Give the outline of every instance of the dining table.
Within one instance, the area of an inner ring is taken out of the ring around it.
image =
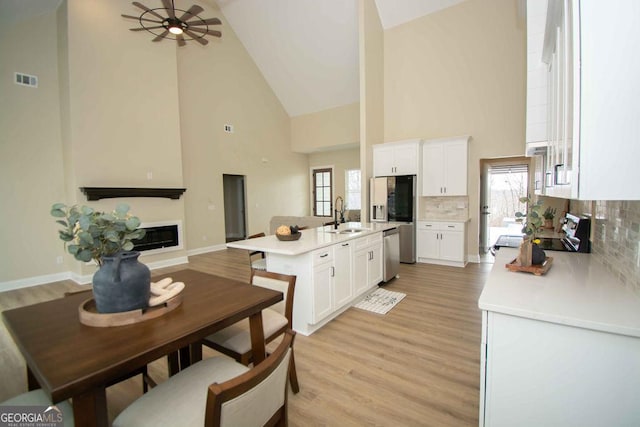
[[[27,380],[29,389],[42,388],[54,404],[72,398],[75,426],[108,426],[106,387],[164,356],[180,354],[180,370],[202,358],[201,339],[245,318],[249,319],[254,364],[258,364],[265,359],[265,346],[261,310],[283,300],[283,293],[243,282],[190,269],[184,269],[164,275],[154,276],[154,282],[166,277],[185,284],[180,306],[157,317],[130,325],[104,327],[88,326],[79,320],[79,307],[92,295],[84,292],[53,300],[4,311],[3,316],[7,328],[24,358],[27,366]]]

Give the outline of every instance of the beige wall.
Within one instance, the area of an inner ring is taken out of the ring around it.
[[[351,148],[353,149],[336,150],[332,151],[320,152],[309,154],[309,174],[313,168],[326,167],[332,167],[334,179],[333,194],[333,201],[339,195],[346,201],[345,180],[345,171],[349,169],[360,169],[360,148]],[[309,212],[313,213],[312,198],[309,203]],[[309,192],[312,192],[312,182],[310,178]],[[344,206],[348,209],[350,207]]]
[[[122,18],[120,13],[140,13],[128,0],[67,0],[57,12],[2,31],[0,39],[3,102],[0,106],[2,197],[0,238],[6,243],[0,253],[0,285],[4,288],[60,278],[70,271],[82,275],[93,273],[93,267],[76,262],[57,237],[58,227],[48,213],[52,202],[83,203],[101,210],[111,210],[119,201],[130,204],[133,212],[145,222],[182,220],[186,235],[185,250],[143,256],[142,261],[149,264],[184,257],[188,250],[224,246],[222,173],[246,174],[249,229],[267,230],[270,216],[283,214],[304,215],[308,212],[308,156],[291,152],[290,119],[225,21],[222,39],[203,47],[192,42],[180,49],[171,41],[152,43],[149,33],[127,31],[136,25]],[[81,186],[187,187],[187,193],[179,200],[151,198],[111,199],[88,203],[77,187]],[[36,90],[11,84],[14,70],[39,76],[41,86]],[[223,134],[222,125],[231,122],[236,128],[235,134]],[[200,3],[212,15],[217,14],[209,0]],[[63,264],[55,262],[63,256]]]
[[[320,150],[335,149],[358,146],[360,137],[359,124],[360,103],[354,103],[318,112],[294,117],[291,118],[291,143],[293,152],[310,153]]]
[[[63,242],[56,237],[58,227],[49,213],[52,202],[64,199],[64,182],[62,164],[62,148],[60,122],[55,15],[46,15],[22,23],[20,27],[3,27],[0,31],[0,89],[2,100],[0,104],[0,212],[0,281],[16,280],[25,277],[59,273],[66,271],[66,265],[56,263],[57,256],[63,254]],[[39,80],[38,89],[13,84],[14,71],[37,76]]]
[[[468,238],[468,254],[478,254],[479,179],[480,175],[479,159],[507,156],[522,155],[524,151],[526,72],[526,34],[523,20],[517,16],[515,0],[470,0],[386,31],[384,37],[384,134],[387,141],[418,137],[426,139],[471,134],[468,178],[470,223]]]
[[[248,234],[269,230],[269,221],[273,215],[306,215],[309,197],[307,190],[308,175],[308,163],[306,155],[293,153],[291,149],[291,125],[289,117],[240,42],[222,16],[218,13],[223,21],[221,40],[211,40],[206,48],[190,45],[178,50],[178,65],[182,138],[182,151],[185,181],[188,190],[185,196],[187,216],[187,235],[190,250],[224,244],[225,238],[222,175],[227,174],[246,175]],[[224,133],[224,124],[233,124],[235,133]]]
[[[359,0],[359,31],[360,79],[360,139],[361,143],[360,150],[360,160],[362,175],[362,207],[361,218],[368,218],[368,180],[373,174],[373,156],[372,145],[384,142],[385,125],[384,108],[384,87],[385,83],[384,56],[384,40],[385,36],[374,0]]]

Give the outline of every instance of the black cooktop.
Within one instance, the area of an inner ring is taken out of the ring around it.
[[[539,238],[540,242],[538,245],[544,250],[557,251],[576,251],[571,249],[565,244],[561,238]],[[501,247],[508,247],[515,248],[519,247],[523,239],[523,235],[502,235],[498,237],[493,249],[498,249]]]

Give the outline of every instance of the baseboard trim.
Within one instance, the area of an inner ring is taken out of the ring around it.
[[[190,256],[198,255],[206,253],[218,251],[222,250],[227,249],[226,244],[220,244],[218,245],[211,246],[200,248],[194,249],[187,251],[187,255]]]
[[[71,272],[64,272],[58,273],[32,277],[4,282],[0,282],[0,291],[7,291],[24,288],[41,285],[42,284],[54,282],[67,280],[71,279]]]
[[[473,255],[469,254],[467,258],[469,263],[479,263],[481,262],[480,255]]]
[[[82,285],[90,284],[92,280],[93,274],[83,275],[74,272],[69,271],[65,272],[28,278],[5,282],[0,282],[0,292],[30,287],[65,280],[71,280],[77,284]],[[144,264],[151,270],[183,264],[188,264],[188,256],[184,256]]]

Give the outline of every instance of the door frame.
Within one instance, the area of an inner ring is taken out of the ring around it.
[[[223,195],[224,219],[225,241],[227,242],[246,239],[247,235],[247,212],[246,208],[247,204],[246,195],[246,175],[231,174],[223,173]],[[233,217],[233,220],[228,219]],[[231,191],[234,193],[227,193]]]
[[[490,193],[488,175],[490,166],[496,165],[515,165],[528,164],[527,193],[531,193],[534,178],[532,173],[532,158],[524,156],[514,156],[508,157],[480,159],[480,184],[479,207],[478,213],[479,217],[479,233],[478,237],[479,251],[480,256],[487,253],[490,248],[486,247],[488,240],[489,229],[487,219],[489,215],[484,212],[489,203],[487,199]]]

